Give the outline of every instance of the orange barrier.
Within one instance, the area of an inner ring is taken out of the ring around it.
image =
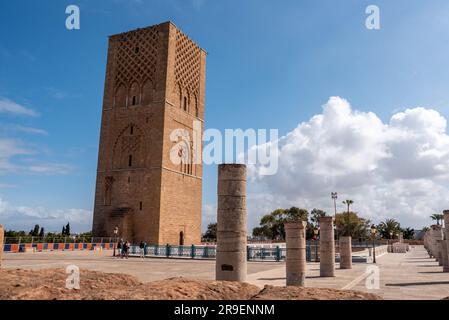
[[[114,243],[33,243],[22,243],[20,244],[4,244],[4,252],[16,253],[20,252],[31,251],[31,250],[39,252],[48,251],[60,251],[89,250],[95,250],[96,248],[100,248],[103,250],[114,249]]]

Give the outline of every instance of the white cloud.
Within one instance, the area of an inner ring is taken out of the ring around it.
[[[29,134],[44,135],[48,135],[48,132],[42,129],[12,124],[0,124],[0,134],[5,135],[7,135],[13,133],[22,133]]]
[[[215,223],[217,220],[216,216],[217,214],[217,210],[216,205],[207,203],[205,203],[204,205],[203,203],[202,216],[202,232],[204,232],[207,230],[207,226],[211,223]]]
[[[0,223],[7,229],[28,231],[33,228],[35,224],[38,224],[47,231],[60,231],[62,226],[70,222],[72,232],[83,232],[91,230],[92,216],[92,212],[84,209],[62,209],[52,210],[42,207],[14,206],[0,197]]]
[[[34,117],[35,116],[39,116],[37,112],[31,109],[25,107],[17,103],[5,98],[0,97],[0,113],[8,113],[18,115],[30,116]]]
[[[388,123],[383,123],[373,112],[361,112],[352,109],[348,101],[338,97],[331,97],[323,107],[323,113],[312,117],[309,121],[301,123],[295,129],[279,140],[279,169],[276,175],[264,176],[259,174],[260,168],[250,168],[249,173],[250,180],[248,197],[249,219],[250,224],[256,225],[262,215],[277,207],[299,206],[309,209],[316,207],[325,209],[329,212],[334,212],[330,193],[336,190],[339,194],[339,210],[343,210],[342,200],[349,198],[355,200],[354,209],[364,216],[370,217],[375,221],[389,217],[397,218],[404,226],[422,227],[430,223],[429,215],[440,212],[448,206],[449,188],[447,181],[449,174],[449,137],[446,133],[447,120],[436,111],[419,107],[394,114]]]
[[[74,169],[72,165],[57,163],[49,163],[30,158],[30,156],[34,156],[39,153],[38,150],[29,147],[19,139],[9,138],[0,138],[0,175],[10,173],[33,174],[58,175],[70,174]]]
[[[19,165],[12,163],[11,159],[16,156],[23,155],[27,155],[32,154],[32,151],[27,149],[21,145],[20,141],[16,139],[4,138],[0,138],[0,174],[3,173],[17,170]]]

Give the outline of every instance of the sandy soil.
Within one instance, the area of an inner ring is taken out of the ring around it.
[[[345,291],[329,289],[266,286],[262,291],[254,285],[231,282],[198,280],[182,278],[175,278],[143,284],[133,276],[121,274],[113,274],[84,270],[80,270],[80,290],[69,290],[64,287],[67,275],[62,269],[51,269],[35,271],[18,269],[2,269],[0,273],[0,300],[14,300],[18,299],[33,300],[125,300],[133,299],[142,300],[180,300],[184,299],[201,300],[247,300],[254,299],[273,300],[282,299],[305,300],[376,300],[381,298],[376,295],[353,291]]]
[[[382,300],[381,297],[376,295],[357,291],[331,289],[327,288],[319,288],[283,287],[265,286],[265,288],[257,295],[252,298],[254,300]]]

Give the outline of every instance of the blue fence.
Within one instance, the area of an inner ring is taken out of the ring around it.
[[[149,245],[144,248],[144,257],[177,258],[204,259],[216,259],[216,246],[197,246],[193,245],[191,246],[153,245]],[[280,261],[285,260],[286,253],[286,249],[281,247],[263,248],[265,247],[255,247],[247,246],[247,261]],[[316,254],[319,250],[318,247],[311,245],[307,245],[306,250],[306,257],[307,261],[313,261],[317,258]],[[130,247],[130,256],[141,256],[141,250],[138,246],[134,245]]]
[[[194,246],[196,245],[186,246],[160,245],[147,245],[144,249],[144,257],[174,258],[207,259],[216,259],[216,246]],[[247,261],[271,261],[275,262],[285,260],[286,252],[286,248],[281,246],[274,246],[270,247],[253,245],[251,246],[247,246]],[[319,261],[319,242],[311,241],[307,241],[306,246],[306,260],[310,262]],[[372,242],[366,241],[361,242],[353,242],[353,248],[363,249],[372,247]],[[141,249],[136,245],[132,245],[130,248],[130,256],[141,256]],[[339,251],[338,242],[336,244],[336,250]],[[381,245],[381,243],[376,243],[375,246]]]

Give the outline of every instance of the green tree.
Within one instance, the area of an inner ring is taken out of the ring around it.
[[[65,226],[63,226],[61,234],[63,237],[66,233],[66,231]]]
[[[260,223],[260,227],[254,228],[253,231],[253,236],[264,237],[274,240],[277,239],[281,240],[285,239],[285,233],[284,224],[288,222],[299,221],[308,221],[308,211],[305,209],[301,209],[296,207],[292,207],[288,209],[277,209],[270,213],[262,217]]]
[[[414,239],[415,231],[414,229],[408,227],[404,229],[402,229],[403,237],[405,239],[410,240]]]
[[[43,226],[40,230],[39,237],[43,238],[45,235],[45,231]]]
[[[349,219],[350,219],[350,206],[355,202],[352,200],[348,199],[342,202],[342,203],[346,205],[347,205],[347,217],[345,217],[349,220],[346,222],[346,224],[348,227],[351,225]],[[343,233],[347,235],[347,236],[351,234],[351,230],[347,230]]]
[[[70,225],[68,222],[67,225],[65,227],[65,234],[63,235],[70,236],[71,234]]]
[[[314,208],[310,213],[310,218],[312,226],[313,227],[319,226],[318,225],[320,216],[321,217],[322,217],[326,216],[326,212],[322,210]]]
[[[203,236],[203,239],[207,241],[216,241],[217,237],[217,223],[210,223],[208,226],[206,231]]]
[[[371,224],[370,220],[359,217],[357,213],[349,211],[351,212],[339,213],[336,216],[336,220],[335,225],[336,223],[337,234],[341,236],[350,236],[355,239],[360,238],[367,238]]]
[[[32,236],[37,236],[39,235],[40,227],[38,224],[36,224],[33,230],[31,230],[29,234]]]
[[[386,219],[386,220],[380,223],[377,227],[378,232],[382,238],[387,239],[391,238],[390,237],[390,233],[394,236],[395,234],[400,232],[401,231],[401,227],[399,223],[394,219]]]
[[[350,211],[350,207],[354,202],[355,201],[349,199],[342,202],[342,203],[346,205],[347,205],[347,213],[351,212]]]
[[[442,221],[444,217],[444,215],[442,214],[434,214],[430,216],[431,219],[435,221],[437,221],[437,225],[440,225],[440,221]]]

